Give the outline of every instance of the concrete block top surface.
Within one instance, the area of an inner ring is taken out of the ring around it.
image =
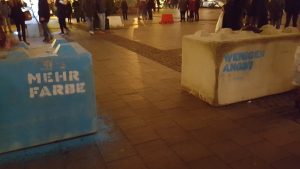
[[[291,37],[291,36],[295,38],[300,38],[300,31],[296,28],[289,27],[285,29],[281,30],[276,30],[273,26],[269,25],[266,25],[262,27],[262,32],[260,33],[255,33],[251,31],[233,31],[230,29],[226,28],[222,29],[216,33],[210,33],[202,31],[198,31],[192,35],[188,35],[184,36],[184,38],[198,40],[204,42],[210,42],[214,43],[215,42],[219,43],[226,42],[247,41],[249,41],[257,39],[261,39],[280,38]]]

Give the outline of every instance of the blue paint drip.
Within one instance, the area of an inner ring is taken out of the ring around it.
[[[49,144],[38,146],[26,149],[16,151],[2,154],[0,154],[0,166],[8,163],[17,162],[22,162],[31,160],[47,155],[53,155],[57,154],[84,146],[95,144],[95,143],[100,142],[107,141],[111,139],[110,135],[108,133],[111,129],[111,127],[106,124],[105,123],[102,118],[98,118],[97,121],[97,126],[98,132],[94,134],[84,136],[57,142],[56,142]]]

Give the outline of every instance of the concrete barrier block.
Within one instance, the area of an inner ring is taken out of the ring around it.
[[[106,17],[109,19],[109,27],[112,28],[120,28],[124,27],[124,25],[120,16],[110,16]]]
[[[78,44],[73,43],[68,45],[64,44],[56,50],[57,56],[50,55],[41,57],[30,58],[30,53],[24,49],[20,49],[8,54],[7,58],[0,60],[0,108],[0,153],[3,153],[30,147],[80,136],[96,132],[96,106],[91,54],[82,48],[77,48]],[[67,52],[64,50],[72,50],[72,52]]]
[[[182,44],[182,73],[181,82],[183,89],[189,92],[207,102],[213,105],[224,105],[284,92],[288,91],[294,88],[292,82],[294,75],[294,58],[296,47],[300,45],[300,33],[280,33],[273,35],[268,34],[272,31],[265,35],[248,33],[249,32],[236,32],[228,31],[224,34],[220,31],[222,33],[210,34],[198,33],[195,35],[184,36]]]

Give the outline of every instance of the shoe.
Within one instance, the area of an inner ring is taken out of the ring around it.
[[[90,35],[94,35],[94,31],[89,31]]]
[[[30,45],[30,43],[26,41],[23,41],[28,45]]]
[[[62,32],[60,33],[58,34],[60,35],[64,35],[64,33]]]

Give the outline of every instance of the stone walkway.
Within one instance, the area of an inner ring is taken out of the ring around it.
[[[98,114],[102,121],[99,134],[106,135],[105,139],[97,140],[92,144],[72,149],[65,149],[61,147],[59,152],[54,154],[47,154],[32,160],[22,159],[10,164],[0,166],[0,169],[120,169],[296,169],[300,168],[300,125],[298,121],[299,115],[293,106],[293,92],[262,98],[248,102],[244,102],[221,107],[212,107],[182,90],[180,84],[179,59],[173,63],[173,58],[168,57],[180,56],[180,49],[168,49],[164,51],[147,45],[145,41],[137,43],[118,35],[118,29],[106,34],[97,33],[92,37],[88,33],[74,27],[68,39],[79,43],[91,52],[93,56]],[[166,63],[163,59],[157,57],[165,57],[169,59]],[[152,28],[163,26],[154,23]]]

